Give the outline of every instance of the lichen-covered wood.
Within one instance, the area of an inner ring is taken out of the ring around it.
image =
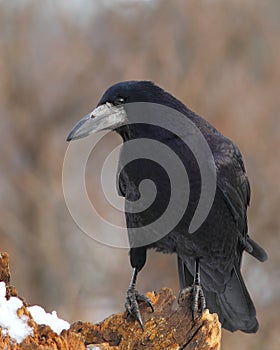
[[[149,307],[143,304],[140,305],[141,314],[145,327],[143,332],[140,325],[129,317],[126,312],[115,314],[110,316],[103,321],[97,324],[92,324],[88,322],[77,321],[72,324],[69,330],[65,330],[59,336],[47,326],[40,326],[35,323],[25,306],[19,311],[29,316],[29,325],[34,328],[33,336],[29,336],[20,344],[16,344],[12,342],[8,335],[4,339],[0,331],[0,349],[24,350],[31,349],[47,350],[48,349],[58,349],[62,350],[71,349],[75,350],[86,349],[98,349],[102,350],[109,349],[114,350],[121,349],[125,350],[134,349],[155,349],[216,350],[220,349],[221,331],[221,327],[216,314],[209,314],[208,309],[199,317],[194,322],[192,319],[190,304],[190,294],[186,294],[179,306],[171,290],[167,288],[162,288],[159,293],[153,292],[146,293],[154,305],[155,311],[152,313]],[[0,277],[6,283],[7,289],[7,298],[10,295],[17,295],[15,288],[10,285],[9,259],[7,252],[0,254]]]

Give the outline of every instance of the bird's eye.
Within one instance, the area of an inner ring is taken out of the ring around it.
[[[125,101],[126,100],[122,97],[117,97],[114,102],[114,105],[120,105],[124,103]]]

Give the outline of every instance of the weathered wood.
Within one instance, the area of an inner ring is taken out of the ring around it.
[[[71,330],[81,334],[86,345],[91,344],[107,344],[100,346],[100,349],[184,349],[220,349],[221,328],[216,314],[210,314],[207,310],[193,322],[190,307],[190,294],[186,295],[185,299],[178,305],[175,297],[170,289],[164,288],[158,293],[152,292],[146,293],[154,305],[155,311],[152,313],[147,305],[141,305],[140,308],[143,321],[145,325],[145,330],[143,331],[137,322],[130,319],[125,312],[113,315],[101,322],[95,325],[89,323],[77,322],[71,325]]]
[[[194,322],[192,319],[190,304],[191,296],[187,293],[178,306],[176,298],[171,290],[167,288],[162,288],[159,293],[153,292],[147,293],[155,308],[153,313],[147,305],[141,304],[140,309],[145,328],[144,332],[136,321],[133,320],[124,312],[112,315],[107,318],[103,321],[97,324],[93,324],[86,322],[78,321],[72,324],[69,330],[62,332],[60,336],[55,333],[47,326],[40,326],[36,324],[29,313],[26,308],[26,304],[19,310],[20,314],[26,314],[29,318],[29,325],[33,327],[34,331],[32,336],[27,337],[21,344],[11,344],[11,340],[9,336],[3,338],[0,331],[0,348],[13,349],[13,350],[22,349],[58,349],[62,350],[71,349],[75,350],[84,349],[98,349],[103,350],[107,349],[114,350],[121,349],[126,350],[135,349],[139,350],[144,349],[155,349],[216,350],[220,349],[221,331],[221,327],[216,314],[209,314],[208,309],[199,317]],[[0,255],[0,278],[5,281],[7,289],[7,298],[10,295],[17,295],[15,288],[10,285],[10,275],[8,263],[9,259],[7,254],[4,253]]]

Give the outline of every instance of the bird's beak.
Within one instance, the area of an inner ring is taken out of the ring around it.
[[[127,119],[127,115],[125,109],[123,105],[115,106],[112,104],[107,102],[107,103],[101,105],[96,108],[90,113],[80,120],[73,128],[67,138],[67,141],[83,138],[89,135],[97,132],[103,130],[112,129],[112,130],[124,124]]]

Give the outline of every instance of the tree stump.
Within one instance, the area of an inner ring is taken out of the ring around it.
[[[193,322],[190,305],[191,295],[187,294],[178,304],[171,289],[163,288],[158,293],[150,292],[146,294],[151,300],[154,306],[154,313],[146,304],[140,304],[140,309],[145,328],[144,332],[138,323],[132,319],[126,312],[111,315],[102,322],[95,324],[79,321],[73,323],[69,329],[58,335],[47,326],[36,324],[26,308],[27,304],[24,301],[24,307],[20,309],[20,313],[29,316],[29,324],[33,329],[33,335],[28,337],[18,344],[12,341],[9,335],[4,337],[0,331],[0,348],[16,350],[38,349],[42,350],[49,349],[58,349],[62,350],[71,349],[75,350],[84,349],[105,350],[155,349],[216,350],[220,349],[221,327],[216,314],[210,314],[207,309]],[[7,291],[6,298],[17,295],[16,289],[10,285],[9,257],[7,253],[1,253],[0,258],[0,279],[5,282]]]

